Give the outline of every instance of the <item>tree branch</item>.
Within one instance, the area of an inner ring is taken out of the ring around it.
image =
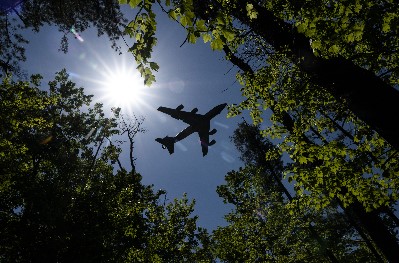
[[[381,79],[371,72],[356,65],[352,62],[340,56],[329,59],[315,56],[310,45],[310,39],[304,35],[299,33],[291,24],[287,23],[262,6],[259,5],[257,1],[250,1],[254,8],[258,12],[257,19],[250,19],[247,14],[246,9],[246,5],[249,1],[235,1],[235,5],[232,5],[231,11],[232,15],[250,28],[278,51],[286,55],[294,61],[298,61],[298,65],[304,72],[308,73],[314,83],[328,90],[339,102],[345,97],[349,109],[376,131],[395,148],[399,150],[399,122],[394,121],[399,115],[399,107],[396,106],[399,99],[399,92]]]

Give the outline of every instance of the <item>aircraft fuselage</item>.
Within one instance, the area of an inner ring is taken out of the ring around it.
[[[157,138],[156,141],[160,143],[169,150],[170,155],[174,152],[174,143],[183,139],[195,132],[199,135],[202,148],[203,155],[205,156],[208,151],[208,146],[215,144],[215,140],[209,141],[209,135],[212,135],[216,133],[216,129],[210,130],[210,120],[220,113],[225,108],[227,104],[220,104],[209,111],[204,115],[196,113],[198,109],[194,108],[191,112],[181,111],[184,107],[183,105],[179,105],[176,109],[174,109],[163,107],[159,107],[158,110],[176,119],[182,120],[184,122],[189,125],[189,126],[182,131],[178,133],[175,137],[171,137],[167,136],[163,138]]]

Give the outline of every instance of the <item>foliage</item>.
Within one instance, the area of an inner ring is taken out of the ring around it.
[[[249,152],[247,158],[269,161],[281,154],[288,154],[292,162],[283,169],[289,181],[295,182],[296,199],[289,205],[313,216],[311,222],[324,221],[320,213],[338,202],[345,207],[364,207],[368,211],[392,207],[398,198],[399,153],[397,116],[398,54],[398,5],[393,1],[308,1],[276,1],[176,0],[155,1],[120,0],[120,4],[128,4],[138,12],[123,31],[136,41],[130,49],[147,86],[156,80],[153,73],[159,67],[150,57],[156,42],[156,4],[172,19],[178,22],[187,32],[186,42],[195,43],[201,37],[214,50],[223,50],[230,61],[240,69],[237,77],[242,85],[243,102],[230,108],[230,116],[249,110],[255,124],[262,123],[266,109],[272,110],[271,125],[262,132],[264,136],[277,139],[280,145],[271,152]],[[83,198],[85,204],[93,198],[93,214],[106,215],[104,220],[116,222],[106,206],[98,206],[100,197],[92,194],[90,189],[101,189],[101,178],[136,177],[132,154],[130,174],[121,165],[118,158],[120,150],[109,138],[119,132],[116,125],[119,113],[116,109],[114,119],[106,119],[99,104],[87,113],[74,111],[90,99],[81,93],[68,89],[65,78],[59,77],[50,87],[50,96],[45,96],[23,84],[3,83],[4,91],[19,86],[16,99],[4,92],[3,112],[11,112],[11,118],[2,113],[4,139],[1,140],[4,197],[1,203],[5,208],[5,223],[20,226],[25,217],[32,221],[24,221],[24,225],[34,224],[32,235],[50,244],[61,235],[51,234],[50,217],[42,218],[46,211],[59,210],[43,201],[52,193],[70,209],[77,207],[72,198]],[[149,219],[154,212],[160,221],[168,222],[174,218],[157,203],[160,196],[150,189],[141,202],[147,204],[148,211],[140,205],[134,209],[141,227],[122,231],[119,237],[127,238],[129,246],[122,242],[118,254],[137,259],[149,257],[154,261],[163,260],[172,261],[181,256],[178,251],[196,251],[196,242],[188,242],[188,248],[184,242],[169,244],[163,241],[185,235],[191,240],[197,239],[208,245],[207,233],[199,231],[191,237],[193,221],[186,220],[187,228],[162,227],[148,232],[155,233],[151,240],[137,237],[149,226],[157,226]],[[55,1],[26,1],[21,12],[17,14],[25,26],[38,30],[45,23],[56,23],[66,35],[73,26],[79,31],[86,29],[91,21],[114,40],[121,34],[119,10],[114,1],[85,1],[63,8]],[[0,61],[3,72],[18,72],[18,61],[24,59],[24,48],[14,43],[24,39],[15,32],[19,28],[4,11],[1,18],[3,36],[0,40]],[[16,243],[26,246],[28,258],[36,243],[35,239],[10,240],[11,236],[23,229],[9,227],[11,233],[3,244],[14,253],[7,245]],[[244,213],[237,218],[231,217],[231,223],[256,228],[252,223],[252,217]],[[106,243],[97,241],[110,232],[103,235],[87,235],[95,251]],[[184,201],[173,206],[184,215],[190,215],[192,206]],[[313,250],[297,253],[310,260],[321,251]],[[88,228],[90,233],[102,233],[108,229],[93,222],[98,228]],[[255,247],[265,241],[257,238],[255,242],[236,236]],[[259,260],[246,252],[239,257],[243,260]],[[235,227],[222,234],[220,238],[234,236]],[[64,182],[61,188],[70,190],[59,193],[54,190],[59,182]],[[231,190],[229,196],[237,199],[243,191]],[[62,239],[63,244],[77,240],[76,236]],[[276,257],[283,257],[285,252],[274,251]],[[87,197],[81,193],[86,187],[89,181]],[[63,37],[62,49],[66,50],[66,36]],[[208,257],[207,251],[194,254]],[[259,173],[255,171],[245,171],[246,175]],[[288,251],[298,251],[296,244]],[[32,189],[41,189],[38,193],[32,194]],[[93,137],[84,138],[94,132],[98,133]],[[114,195],[105,191],[104,197]],[[192,253],[185,258],[192,261]],[[72,225],[79,219],[70,219]],[[257,181],[246,183],[245,188]],[[175,251],[166,256],[165,251]],[[64,83],[57,89],[57,82]],[[68,100],[70,94],[76,99]]]
[[[330,261],[324,249],[328,248],[340,262],[375,262],[372,256],[354,229],[349,225],[344,216],[332,207],[317,212],[310,208],[297,208],[294,214],[287,204],[287,200],[282,197],[282,193],[276,190],[272,191],[268,186],[271,175],[266,173],[260,168],[251,165],[237,171],[230,172],[225,176],[226,184],[219,186],[217,191],[226,203],[234,204],[234,210],[226,216],[228,226],[220,227],[214,231],[212,236],[214,244],[213,250],[217,258],[224,262],[325,262]],[[314,232],[323,237],[321,244]]]
[[[149,86],[156,79],[152,72],[153,71],[157,71],[159,67],[158,67],[157,63],[149,61],[153,47],[156,45],[156,40],[155,35],[156,27],[155,14],[153,10],[153,1],[140,1],[134,0],[130,1],[124,0],[120,0],[119,4],[128,4],[133,8],[137,8],[138,10],[134,19],[129,23],[125,29],[125,31],[131,38],[135,39],[135,43],[128,49],[134,56],[138,65],[137,69],[144,78],[144,83]]]
[[[337,198],[346,206],[358,200],[368,210],[389,206],[397,201],[399,162],[395,133],[397,126],[394,121],[395,103],[398,93],[391,87],[397,85],[397,36],[396,15],[398,6],[391,1],[359,1],[329,2],[302,1],[293,3],[289,1],[216,1],[175,0],[177,1],[156,1],[167,14],[185,28],[188,42],[193,43],[201,36],[205,42],[210,42],[211,48],[225,51],[227,59],[240,68],[238,79],[242,85],[243,102],[230,108],[230,116],[238,115],[242,110],[249,110],[255,124],[262,122],[265,109],[272,109],[271,126],[264,131],[262,135],[283,140],[279,145],[279,151],[288,153],[294,163],[284,171],[290,181],[295,179],[297,191],[303,205],[321,209]],[[146,35],[154,36],[156,27],[155,12],[138,22],[150,31]],[[150,54],[141,52],[142,48],[134,44],[131,51],[139,63],[146,64]],[[155,2],[148,0],[137,3],[139,10],[150,10]],[[151,49],[156,41],[152,36],[149,42]],[[132,37],[142,36],[136,31],[132,31]],[[150,66],[145,74],[151,78]],[[376,107],[370,107],[369,103],[374,103]],[[145,55],[137,58],[136,54]]]
[[[22,75],[18,63],[25,60],[25,45],[29,42],[19,32],[24,29],[30,29],[38,33],[44,25],[53,25],[57,26],[59,31],[63,33],[61,40],[60,50],[67,53],[68,47],[68,37],[73,36],[72,29],[80,33],[90,27],[96,27],[98,36],[107,35],[115,50],[120,51],[117,40],[123,37],[123,32],[126,21],[121,12],[119,4],[116,0],[93,0],[83,1],[75,0],[71,1],[33,0],[23,0],[19,5],[7,10],[0,10],[0,62],[3,74],[9,73]]]
[[[161,1],[157,1],[161,9],[173,20],[177,21],[180,25],[186,29],[187,33],[186,41],[190,43],[196,43],[198,37],[202,37],[204,42],[210,42],[212,49],[217,50],[222,49],[225,42],[234,40],[235,33],[231,24],[232,20],[229,16],[219,15],[214,25],[210,26],[204,17],[213,17],[217,13],[215,10],[216,6],[211,3],[213,1],[194,1],[190,0],[180,1],[174,1],[166,0],[164,2],[165,6],[161,5]],[[156,14],[154,10],[155,1],[149,0],[140,1],[130,0],[120,0],[119,4],[128,4],[133,8],[138,9],[136,16],[127,26],[126,31],[131,37],[136,40],[130,49],[138,65],[138,69],[144,78],[145,84],[150,85],[156,79],[152,71],[157,71],[159,67],[156,62],[150,61],[152,49],[156,44],[156,39],[155,35],[156,29]],[[202,12],[203,18],[198,17],[197,12]],[[207,9],[203,9],[205,6]]]
[[[275,148],[273,144],[265,137],[261,135],[259,126],[251,125],[244,121],[239,123],[237,128],[236,128],[232,137],[231,136],[232,141],[237,149],[240,153],[240,159],[246,164],[250,164],[254,165],[267,167],[271,171],[278,173],[280,173],[283,168],[283,164],[280,156],[278,152]],[[268,156],[268,161],[266,161],[266,156]]]
[[[338,103],[326,92],[317,91],[311,83],[307,81],[306,76],[302,76],[296,67],[279,55],[271,55],[267,61],[276,67],[270,67],[260,70],[242,92],[250,98],[240,105],[238,109],[250,109],[255,122],[261,121],[262,109],[273,107],[272,126],[263,131],[263,135],[275,138],[285,138],[279,145],[279,151],[288,153],[294,162],[286,172],[290,180],[295,180],[299,195],[310,191],[308,202],[312,202],[315,207],[323,207],[337,197],[346,205],[356,200],[360,201],[368,210],[388,205],[397,199],[398,190],[396,186],[398,166],[397,151],[385,142],[380,136]],[[288,114],[293,123],[287,124],[285,119]],[[249,80],[244,76],[242,82]],[[264,87],[270,87],[267,91]]]
[[[208,236],[206,231],[195,226],[197,217],[192,217],[194,203],[188,201],[187,197],[165,204],[162,198],[166,191],[154,191],[152,185],[146,186],[141,183],[141,175],[122,166],[120,161],[121,147],[110,138],[124,132],[118,126],[121,117],[117,108],[113,110],[113,117],[107,118],[100,103],[89,108],[91,97],[83,93],[83,88],[78,88],[69,80],[66,71],[61,71],[49,85],[48,92],[40,89],[40,76],[33,76],[30,82],[14,82],[9,78],[5,78],[0,86],[0,118],[2,125],[0,129],[0,231],[2,238],[0,242],[0,258],[2,262],[25,262],[30,261],[53,262],[189,262],[212,261],[206,247]],[[123,127],[140,131],[140,125]],[[88,107],[84,112],[81,107]]]
[[[283,168],[280,155],[276,154],[274,145],[267,139],[261,136],[259,126],[251,125],[244,121],[239,124],[231,138],[239,152],[246,166],[238,171],[231,171],[225,176],[226,184],[218,187],[217,192],[223,198],[224,202],[234,205],[234,210],[225,217],[229,224],[225,227],[219,227],[213,234],[215,255],[225,262],[241,262],[290,261],[317,262],[322,261],[341,262],[375,262],[372,256],[367,248],[374,248],[365,246],[367,239],[360,239],[358,235],[359,228],[354,228],[355,219],[353,214],[339,212],[334,205],[328,207],[320,211],[316,211],[310,207],[293,206],[292,203],[299,197],[292,197],[281,180]],[[269,156],[270,161],[266,161],[265,156]]]
[[[392,85],[398,84],[398,79],[399,75],[397,64],[398,53],[396,49],[399,40],[397,34],[399,29],[397,23],[399,18],[398,13],[398,5],[391,1],[369,1],[365,0],[359,1],[333,2],[323,1],[322,3],[318,3],[311,1],[304,1],[300,3],[290,3],[289,1],[281,0],[267,3],[267,8],[274,10],[285,20],[294,20],[299,32],[303,33],[312,40],[311,45],[315,53],[324,57],[332,57],[341,55],[371,70],[378,75],[384,73],[381,77]]]

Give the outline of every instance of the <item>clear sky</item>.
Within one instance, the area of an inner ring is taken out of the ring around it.
[[[138,88],[141,92],[136,95],[128,94],[124,97],[138,96],[137,98],[121,109],[123,113],[133,113],[139,117],[145,117],[144,126],[148,131],[144,134],[140,134],[136,139],[135,157],[137,157],[136,168],[143,177],[143,184],[154,184],[154,188],[167,190],[167,199],[180,198],[186,192],[189,199],[196,199],[195,214],[199,216],[199,225],[211,230],[224,223],[223,217],[231,208],[224,204],[216,192],[216,186],[224,183],[224,177],[227,172],[239,168],[242,164],[239,160],[237,152],[229,139],[241,117],[226,119],[227,109],[211,121],[211,129],[215,128],[219,131],[209,139],[216,139],[216,144],[210,148],[207,156],[203,157],[197,134],[194,134],[177,144],[173,155],[162,149],[160,144],[155,142],[155,138],[175,135],[187,126],[186,124],[156,110],[160,106],[174,108],[181,104],[185,106],[184,110],[190,111],[197,106],[199,113],[205,113],[213,107],[222,103],[237,103],[242,100],[240,88],[235,79],[236,69],[231,70],[231,64],[223,59],[223,53],[212,51],[208,44],[185,44],[180,47],[185,38],[184,30],[161,14],[158,26],[158,43],[154,50],[153,59],[160,64],[160,69],[156,76],[157,82],[151,87],[142,87],[142,79],[137,78],[136,64],[132,55],[127,52],[127,46],[122,46],[123,55],[119,56],[111,47],[111,44],[106,37],[97,38],[95,29],[79,33],[84,42],[82,42],[70,35],[69,53],[65,54],[58,51],[62,34],[54,28],[45,27],[37,34],[26,32],[26,37],[31,41],[27,48],[27,62],[22,65],[29,73],[41,73],[44,77],[43,85],[53,78],[55,72],[65,68],[75,83],[85,88],[86,94],[94,94],[94,101],[103,103],[106,110],[110,110],[114,103],[104,89],[110,77],[122,71],[132,72],[132,88]],[[128,159],[124,158],[124,163],[128,166]],[[128,157],[128,152],[124,151],[124,156]]]

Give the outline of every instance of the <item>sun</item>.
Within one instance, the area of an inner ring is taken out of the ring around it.
[[[142,81],[139,77],[137,73],[132,71],[124,70],[123,71],[119,70],[120,71],[113,72],[107,76],[104,81],[106,97],[110,102],[111,104],[115,104],[115,106],[124,106],[131,103],[137,103],[140,98],[141,89],[143,88]]]
[[[103,79],[101,82],[102,89],[101,92],[102,93],[101,100],[112,107],[117,107],[121,108],[125,112],[130,112],[136,110],[141,107],[148,103],[148,87],[144,86],[143,79],[140,75],[135,68],[121,67],[123,68],[115,68],[112,70],[108,69],[103,75]]]
[[[106,109],[121,108],[122,113],[129,115],[142,114],[147,112],[153,109],[153,105],[159,98],[158,93],[159,87],[157,85],[150,87],[144,85],[144,80],[141,76],[136,67],[135,62],[130,55],[124,53],[113,57],[113,53],[109,54],[101,54],[94,49],[89,49],[91,56],[95,59],[88,61],[88,65],[92,72],[84,76],[75,73],[74,76],[82,79],[90,83],[88,91],[95,95],[93,102],[102,104]],[[84,60],[86,55],[83,55],[78,58]]]

